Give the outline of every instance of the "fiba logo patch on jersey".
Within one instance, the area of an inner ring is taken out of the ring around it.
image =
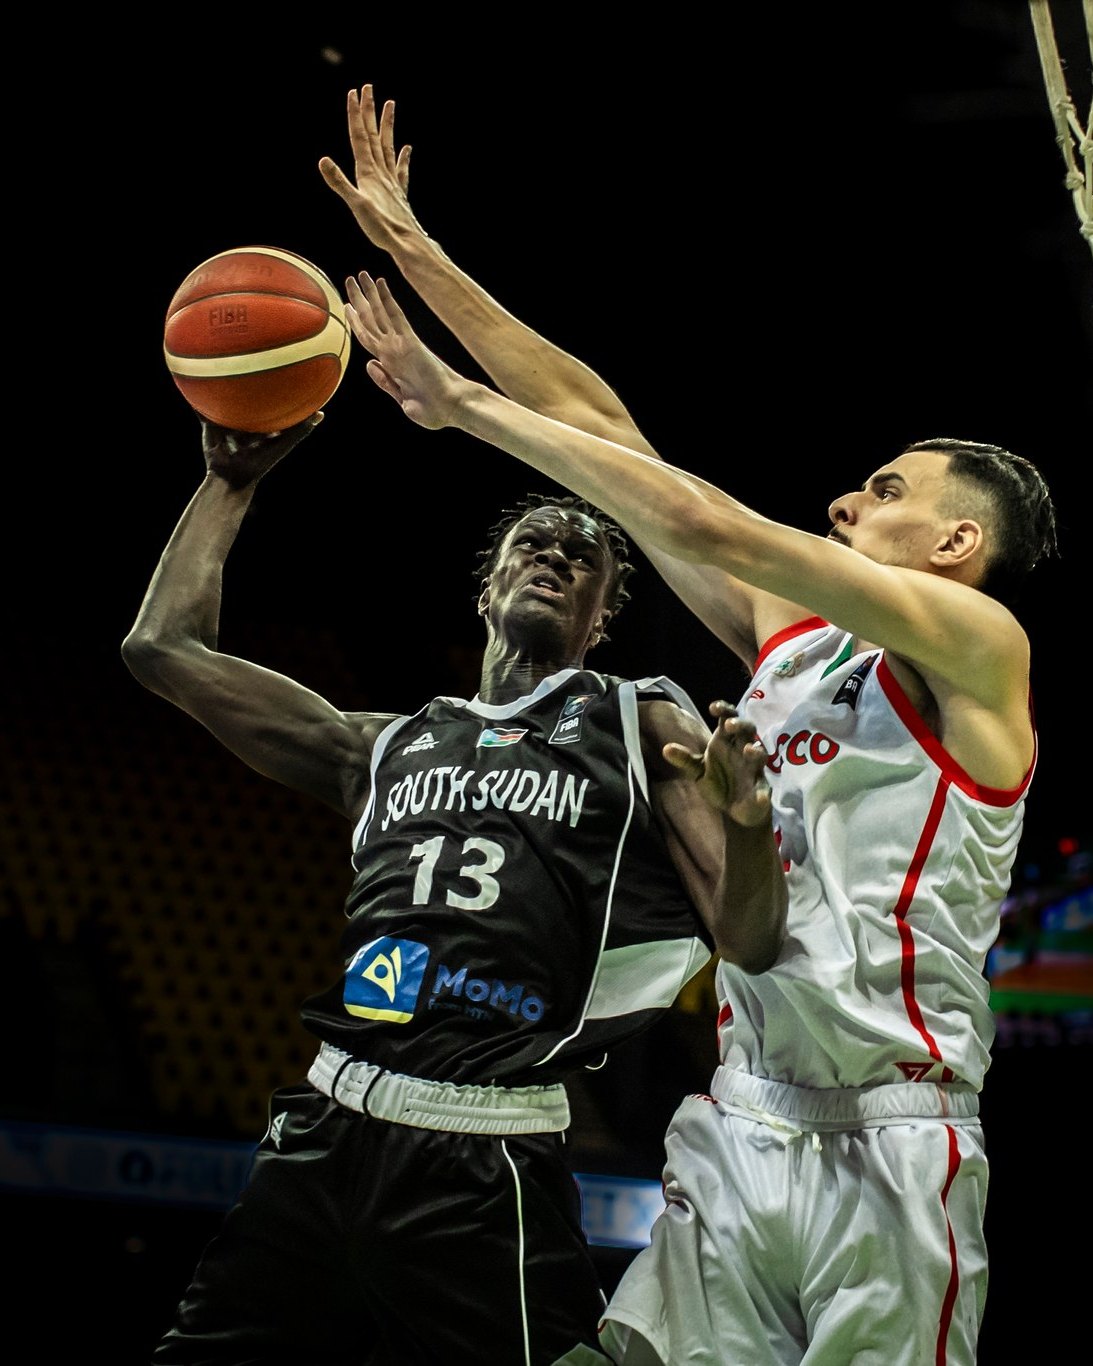
[[[594,694],[569,696],[561,711],[558,721],[548,743],[553,744],[562,744],[573,743],[580,740],[582,715],[587,706],[593,700]]]
[[[404,1024],[412,1019],[429,959],[429,947],[418,942],[384,936],[361,947],[354,955],[346,970],[343,991],[343,1001],[347,1012],[357,1017]]]

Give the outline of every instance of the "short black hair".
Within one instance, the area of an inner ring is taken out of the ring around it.
[[[630,597],[626,585],[635,567],[630,561],[630,548],[628,540],[616,522],[592,504],[577,496],[536,493],[528,493],[513,507],[505,509],[489,531],[490,540],[486,548],[478,552],[475,579],[479,593],[483,579],[491,574],[496,565],[503,541],[510,530],[529,512],[547,506],[580,512],[595,522],[603,534],[610,551],[613,569],[606,588],[605,605],[613,618],[617,616],[623,605]],[[601,640],[609,639],[605,632]]]
[[[987,562],[980,589],[1011,607],[1019,600],[1027,575],[1042,559],[1059,556],[1055,508],[1046,483],[1038,468],[1030,461],[999,446],[947,437],[916,441],[906,446],[903,452],[934,451],[950,456],[947,474],[979,493],[985,503],[991,524]],[[947,503],[954,515],[958,510],[951,499]]]

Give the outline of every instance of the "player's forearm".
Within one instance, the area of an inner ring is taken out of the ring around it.
[[[724,869],[720,881],[714,931],[720,955],[749,973],[765,972],[776,960],[784,939],[788,904],[788,893],[781,859],[769,823],[748,829],[726,817],[726,839]]]
[[[210,651],[217,648],[223,566],[253,496],[254,484],[233,491],[224,480],[211,474],[206,477],[185,510],[161,556],[134,623],[123,644],[123,658],[139,680],[156,689],[171,657],[199,646]]]
[[[733,572],[748,559],[738,534],[750,520],[765,520],[698,478],[663,461],[538,414],[481,385],[468,383],[461,391],[447,421],[515,457],[589,501],[620,523],[637,540],[690,563],[714,563]]]
[[[389,253],[407,282],[460,342],[502,392],[520,404],[590,430],[605,430],[609,424],[630,419],[612,389],[583,362],[561,349],[517,318],[453,262],[441,246],[416,226],[404,225],[387,243]]]
[[[446,414],[445,421],[505,451],[596,505],[617,522],[647,554],[653,549],[689,566],[705,566],[731,579],[832,620],[871,639],[876,614],[862,579],[876,571],[866,560],[834,542],[766,518],[708,482],[668,462],[527,410],[484,386],[467,382]],[[719,630],[698,603],[708,590],[692,574],[687,585],[677,566],[670,575],[662,562],[657,567],[728,644],[732,632],[748,634],[746,621]]]

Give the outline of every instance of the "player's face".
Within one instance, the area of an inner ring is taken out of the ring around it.
[[[606,620],[604,600],[614,559],[599,526],[583,512],[545,505],[528,513],[508,533],[482,599],[495,628],[518,645],[545,639],[571,657],[582,654]]]
[[[830,504],[829,515],[832,524],[829,536],[880,563],[929,570],[932,555],[956,519],[944,517],[939,511],[945,489],[949,456],[943,452],[917,451],[899,456],[870,477],[861,490],[844,495]]]

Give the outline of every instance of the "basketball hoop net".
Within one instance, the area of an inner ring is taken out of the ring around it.
[[[1081,123],[1068,87],[1056,40],[1049,0],[1029,0],[1029,8],[1037,45],[1044,82],[1056,131],[1056,141],[1062,153],[1066,169],[1065,184],[1072,195],[1081,233],[1093,252],[1093,101],[1085,127]],[[1087,35],[1089,40],[1091,69],[1093,67],[1093,0],[1082,0]]]

